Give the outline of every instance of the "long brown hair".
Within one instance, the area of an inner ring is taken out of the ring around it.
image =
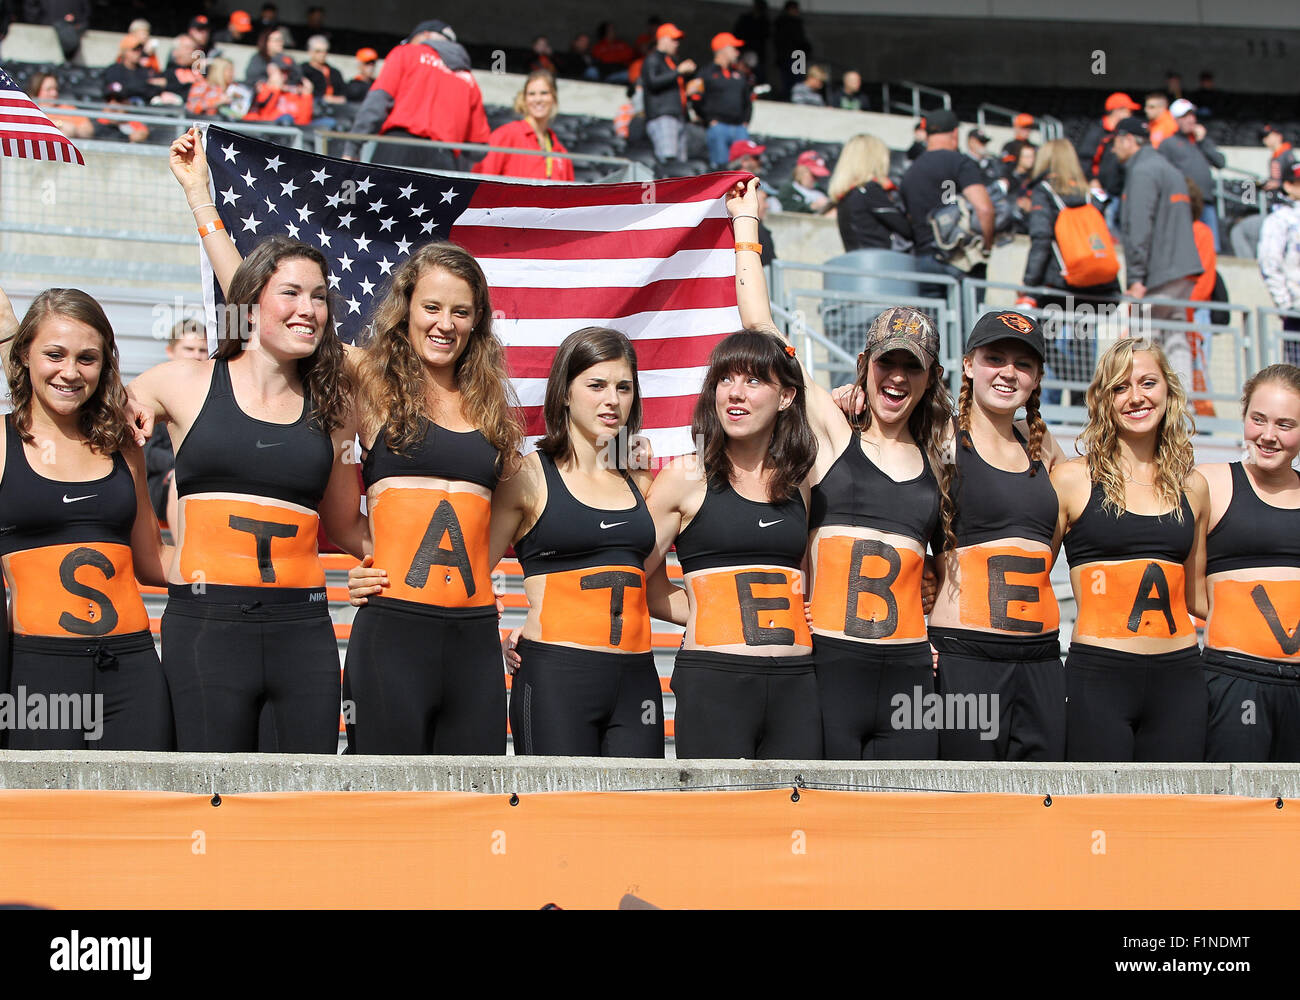
[[[626,336],[617,330],[601,327],[586,327],[568,335],[561,344],[553,361],[547,382],[544,405],[544,416],[547,433],[537,444],[538,449],[559,463],[567,460],[572,453],[567,406],[565,402],[571,383],[585,371],[602,362],[621,359],[629,364],[632,376],[633,398],[627,422],[619,432],[629,437],[639,432],[642,424],[642,403],[635,350]],[[623,468],[626,448],[618,448],[619,468]]]
[[[33,389],[30,373],[30,349],[42,322],[49,316],[57,315],[89,325],[101,336],[102,366],[96,391],[78,411],[78,429],[92,450],[107,456],[131,443],[132,437],[125,415],[126,394],[120,375],[119,357],[112,326],[102,308],[94,298],[80,289],[50,288],[37,295],[18,326],[5,367],[15,426],[24,442],[31,443],[35,439],[31,433]]]
[[[764,331],[747,329],[727,336],[715,346],[693,416],[692,432],[698,443],[700,456],[712,489],[721,490],[730,484],[734,471],[726,447],[728,439],[716,413],[716,388],[722,377],[729,374],[741,374],[796,391],[792,403],[777,414],[769,450],[769,461],[772,471],[767,493],[774,503],[792,499],[817,458],[817,442],[806,416],[806,391],[801,369],[779,338]]]
[[[955,512],[945,468],[943,443],[953,411],[953,401],[943,377],[944,370],[937,360],[929,364],[927,388],[908,418],[908,429],[918,447],[922,450],[938,480],[941,526],[948,545],[956,549],[956,538],[951,527]],[[901,318],[908,322],[915,320],[933,330],[933,321],[926,313],[907,307],[894,307],[877,317],[868,333],[869,344],[878,323],[895,321]],[[862,400],[870,399],[867,388],[871,357],[865,353],[860,356],[855,386],[862,394]],[[855,429],[860,432],[868,430],[873,420],[870,406],[864,406],[862,413],[853,418]]]
[[[1092,484],[1102,486],[1104,492],[1103,509],[1119,517],[1126,508],[1125,480],[1118,449],[1119,425],[1111,403],[1112,389],[1128,377],[1132,370],[1134,354],[1140,351],[1152,353],[1167,384],[1166,412],[1157,431],[1155,454],[1157,472],[1154,486],[1157,496],[1172,509],[1175,520],[1182,521],[1182,498],[1185,482],[1195,466],[1193,440],[1195,425],[1185,390],[1160,345],[1146,339],[1126,338],[1118,340],[1102,354],[1087,392],[1088,422],[1076,441],[1076,449],[1086,456]]]
[[[503,471],[513,463],[524,438],[517,400],[506,373],[504,348],[493,331],[489,289],[481,267],[471,254],[450,242],[427,243],[404,261],[396,270],[372,317],[372,333],[357,368],[366,405],[366,417],[384,430],[386,445],[398,455],[411,450],[423,436],[425,419],[429,417],[427,400],[428,376],[410,341],[408,327],[412,293],[421,276],[428,270],[440,270],[462,279],[471,288],[476,316],[467,345],[455,363],[454,375],[460,393],[463,416],[497,449]]]
[[[231,279],[219,342],[213,358],[229,360],[240,353],[251,333],[249,309],[258,303],[266,287],[281,264],[287,260],[304,259],[313,262],[320,268],[323,280],[328,284],[329,270],[327,261],[315,247],[283,236],[272,236],[259,243],[242,262]],[[327,434],[342,425],[351,405],[352,384],[345,368],[343,347],[336,334],[332,298],[327,295],[327,315],[320,341],[312,355],[297,361],[298,374],[312,403],[313,415]]]

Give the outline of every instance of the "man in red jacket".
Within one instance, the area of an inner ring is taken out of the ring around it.
[[[442,20],[430,20],[419,23],[406,42],[392,49],[356,116],[352,131],[395,137],[416,137],[435,141],[487,143],[490,132],[479,87],[470,70],[469,54],[457,43],[454,31]],[[380,143],[374,160],[392,165],[442,169],[467,169],[470,158],[442,148]],[[345,145],[344,158],[356,158],[358,147],[356,143]]]

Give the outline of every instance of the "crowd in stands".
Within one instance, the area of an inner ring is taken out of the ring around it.
[[[486,156],[409,144],[381,144],[377,160],[396,164],[561,181],[595,176],[565,157],[576,134],[558,119],[561,77],[626,84],[628,97],[607,144],[588,151],[634,155],[641,142],[658,176],[677,176],[707,169],[750,169],[763,180],[764,210],[836,216],[846,250],[883,249],[911,253],[918,271],[983,278],[994,243],[1018,232],[1032,239],[1024,286],[1023,305],[1043,305],[1070,295],[1083,302],[1105,302],[1120,295],[1182,298],[1223,295],[1212,263],[1218,253],[1253,254],[1261,244],[1268,210],[1292,207],[1288,183],[1296,161],[1283,128],[1265,123],[1257,137],[1271,151],[1270,174],[1259,187],[1265,211],[1234,220],[1218,218],[1215,173],[1226,161],[1203,120],[1225,101],[1210,72],[1201,73],[1196,90],[1185,93],[1177,72],[1138,102],[1122,91],[1106,96],[1100,117],[1074,135],[1075,141],[1035,142],[1041,123],[1029,112],[1015,116],[1013,138],[995,153],[984,130],[970,130],[961,152],[957,114],[941,108],[917,123],[914,145],[901,157],[871,136],[856,136],[843,147],[807,146],[764,159],[771,145],[750,135],[756,97],[856,110],[870,109],[861,72],[851,67],[837,74],[815,57],[795,0],[772,18],[764,0],[709,39],[707,63],[680,54],[702,46],[674,24],[652,16],[630,43],[611,20],[573,38],[563,53],[539,34],[526,54],[528,78],[513,107],[489,114],[473,76],[471,53],[445,21],[425,21],[402,40],[330,30],[322,7],[313,7],[303,25],[281,24],[274,4],[230,13],[218,31],[203,13],[189,18],[161,66],[150,22],[136,19],[122,39],[117,60],[102,72],[102,96],[109,105],[176,106],[191,115],[310,128],[341,128],[393,138],[485,143],[521,151]],[[57,114],[54,120],[74,136],[146,141],[145,124],[84,114]],[[1296,267],[1276,225],[1260,262],[1279,307],[1296,304],[1279,275]],[[1082,262],[1067,267],[1060,231],[1064,223],[1090,241],[1103,278],[1084,281]],[[89,21],[74,4],[54,5],[65,56],[79,58],[76,43]],[[358,42],[355,78],[348,80],[327,60],[336,38]],[[58,76],[39,71],[30,77],[30,92],[54,109],[61,99]],[[240,81],[220,49],[228,43],[257,46]],[[1203,362],[1193,345],[1166,344],[1180,374]],[[1115,241],[1124,246],[1128,283],[1121,289],[1109,268]],[[943,212],[945,191],[960,193],[960,219]],[[289,53],[301,38],[307,58],[299,63]]]

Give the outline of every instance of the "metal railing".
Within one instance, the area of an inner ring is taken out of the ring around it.
[[[41,108],[54,117],[70,117],[69,110],[84,112],[80,117],[92,117],[106,122],[141,123],[152,130],[161,129],[170,132],[173,139],[184,133],[194,121],[215,123],[231,131],[266,139],[293,148],[304,148],[303,133],[298,127],[188,115],[183,106],[123,105],[106,105],[98,103],[61,100],[55,105],[41,104]]]
[[[552,152],[493,146],[487,144],[464,142],[445,142],[406,136],[390,136],[328,130],[319,130],[314,133],[315,150],[323,155],[330,155],[329,147],[332,142],[360,144],[358,157],[361,162],[372,162],[375,150],[379,144],[477,153],[500,152],[516,155],[551,157],[581,163],[605,164],[618,168],[614,173],[626,175],[604,180],[643,180],[652,178],[652,172],[643,165],[624,157],[566,152]],[[486,175],[430,168],[410,167],[425,172],[460,174],[486,180]],[[511,180],[513,179],[493,176],[493,180]],[[540,183],[569,183],[544,180]],[[539,183],[530,178],[526,183]]]
[[[900,81],[894,84],[886,83],[881,84],[881,107],[887,113],[898,111],[910,114],[914,118],[922,117],[926,110],[921,104],[921,96],[926,95],[938,98],[943,108],[950,110],[952,106],[951,95],[943,90],[910,81]],[[895,100],[891,98],[892,88],[910,92],[910,100]]]
[[[990,115],[1006,120],[1007,125],[1013,124],[1016,116],[1026,112],[988,102],[979,105],[977,109],[977,123],[981,129],[985,126]],[[1041,114],[1036,116],[1035,123],[1044,142],[1065,137],[1064,124],[1057,118],[1051,115]]]
[[[1220,224],[1227,218],[1226,207],[1229,201],[1257,213],[1265,212],[1266,199],[1259,189],[1260,179],[1250,171],[1226,166],[1214,169],[1214,197]],[[1226,186],[1235,179],[1245,185],[1241,193],[1230,192]],[[1248,189],[1252,191],[1252,196],[1247,198],[1244,193]]]
[[[1261,348],[1261,366],[1278,362],[1300,366],[1300,309],[1285,310],[1270,306],[1256,307],[1256,327]],[[1280,328],[1274,329],[1274,320],[1291,319],[1296,321],[1297,329],[1287,330]]]

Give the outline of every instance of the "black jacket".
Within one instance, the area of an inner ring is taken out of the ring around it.
[[[1096,178],[1111,197],[1120,197],[1124,187],[1124,168],[1113,152],[1114,131],[1106,129],[1100,120],[1092,124],[1077,147],[1078,157],[1085,176],[1090,181]]]
[[[725,70],[716,63],[710,63],[699,72],[698,77],[703,81],[704,89],[696,106],[696,111],[705,124],[715,120],[730,125],[748,124],[752,113],[752,80],[744,69]]]
[[[891,236],[892,232],[910,241],[912,237],[911,225],[897,200],[876,181],[870,181],[866,184],[853,188],[840,200],[837,210],[837,223],[846,252],[871,248],[891,249]]]
[[[671,63],[664,53],[655,48],[645,57],[640,79],[644,95],[644,114],[647,121],[660,117],[670,116],[685,120],[685,115],[675,62]]]
[[[103,80],[106,98],[128,101],[135,99],[146,103],[161,92],[161,88],[149,82],[154,75],[152,71],[142,65],[130,70],[123,63],[115,62],[104,71]]]
[[[1023,278],[1024,286],[1044,286],[1066,290],[1091,297],[1119,295],[1120,291],[1118,280],[1085,289],[1074,289],[1063,279],[1055,248],[1055,226],[1059,213],[1057,202],[1049,191],[1046,177],[1031,185],[1031,207],[1027,222],[1031,243]],[[1067,207],[1079,207],[1090,201],[1090,197],[1069,194],[1060,196],[1061,202]]]

